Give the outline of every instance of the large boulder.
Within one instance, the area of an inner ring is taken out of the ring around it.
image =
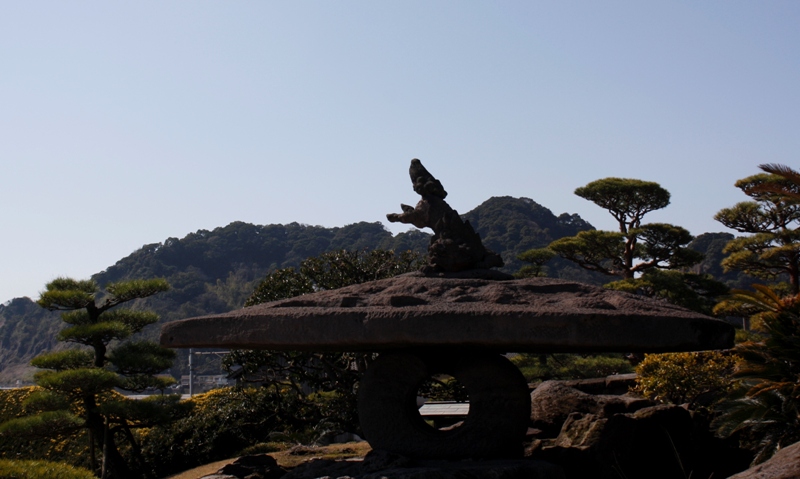
[[[793,479],[800,478],[800,441],[780,450],[770,460],[730,477],[730,479]]]
[[[679,477],[716,477],[726,477],[747,467],[750,458],[747,454],[712,436],[706,420],[679,406],[669,405],[657,405],[626,413],[573,413],[568,416],[557,438],[536,441],[535,446],[530,452],[531,457],[545,460],[563,466],[568,478],[617,479],[621,477],[635,478],[668,479]]]
[[[655,405],[652,401],[636,396],[625,395],[589,394],[569,386],[564,381],[545,381],[531,393],[531,426],[542,431],[539,437],[554,437],[558,435],[567,419],[572,413],[591,414],[603,417],[608,417],[614,414],[635,412],[640,409]]]

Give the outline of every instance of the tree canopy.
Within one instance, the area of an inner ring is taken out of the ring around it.
[[[666,207],[670,201],[670,193],[657,183],[634,179],[609,177],[604,179],[596,180],[582,187],[577,188],[574,193],[578,196],[593,202],[602,208],[606,209],[619,223],[619,229],[624,235],[628,230],[639,227],[642,219],[646,213]]]
[[[641,224],[646,213],[663,208],[669,204],[670,193],[656,183],[633,179],[606,178],[597,180],[575,190],[575,194],[587,199],[608,210],[618,223],[618,232],[593,230],[580,232],[574,236],[563,238],[550,243],[549,248],[564,258],[573,262],[586,269],[611,276],[618,276],[624,279],[633,279],[635,275],[653,269],[675,269],[693,265],[702,259],[702,254],[686,247],[694,239],[687,230],[679,226],[663,223]]]
[[[58,333],[58,341],[80,345],[79,349],[69,349],[38,355],[31,363],[41,369],[34,378],[43,391],[29,398],[28,405],[36,414],[5,422],[0,428],[6,434],[57,436],[73,434],[82,429],[88,430],[90,439],[90,467],[105,477],[125,478],[132,476],[131,467],[119,452],[117,441],[123,436],[137,452],[138,447],[130,429],[149,426],[172,419],[178,409],[179,396],[154,396],[153,400],[134,401],[114,392],[116,388],[132,391],[142,391],[148,388],[164,388],[175,381],[170,377],[161,377],[156,374],[169,368],[175,356],[174,352],[151,342],[133,339],[134,335],[159,319],[155,313],[139,310],[116,308],[122,304],[165,291],[170,287],[164,279],[136,280],[111,283],[102,291],[94,280],[76,280],[69,278],[59,278],[47,284],[38,302],[40,306],[53,311],[62,311],[61,318],[68,326]],[[95,448],[103,451],[102,465],[98,466],[95,460]],[[111,342],[118,345],[110,349]]]
[[[752,199],[721,210],[715,215],[715,219],[727,227],[751,235],[734,238],[726,246],[724,252],[729,255],[721,262],[726,271],[739,270],[756,277],[769,280],[777,280],[783,275],[788,279],[793,293],[800,293],[800,200],[794,196],[800,194],[800,184],[790,178],[768,173],[761,173],[737,181],[735,186]]]

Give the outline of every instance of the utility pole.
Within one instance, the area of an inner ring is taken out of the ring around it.
[[[193,359],[192,360],[193,354],[193,348],[190,348],[189,351],[188,365],[189,367],[189,394],[191,398],[193,395]]]
[[[188,365],[189,369],[189,394],[191,398],[193,396],[194,386],[194,378],[193,355],[214,355],[221,358],[227,354],[229,354],[229,351],[217,351],[203,352],[205,351],[194,352],[194,348],[190,348],[189,351]]]

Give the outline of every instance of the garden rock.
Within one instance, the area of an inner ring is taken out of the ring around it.
[[[537,441],[537,447],[530,452],[531,457],[546,460],[563,466],[569,479],[589,477],[600,479],[636,478],[671,479],[678,477],[709,477],[726,477],[745,468],[750,459],[747,454],[712,436],[708,431],[707,422],[695,416],[683,407],[671,405],[660,405],[640,409],[631,413],[600,414],[574,413],[569,415],[556,439]]]
[[[800,478],[800,441],[784,448],[777,452],[772,458],[765,462],[740,473],[730,477],[730,479],[793,479]]]
[[[651,407],[655,404],[650,400],[635,396],[621,395],[599,395],[589,394],[569,386],[563,381],[545,381],[531,393],[531,427],[541,430],[540,437],[554,437],[558,435],[564,423],[572,413],[590,414],[605,417],[620,413],[631,413],[646,407]]]
[[[287,471],[280,467],[272,456],[265,454],[256,454],[258,455],[243,456],[231,463],[224,466],[214,474],[206,476],[200,479],[277,479],[283,477]]]
[[[565,479],[564,472],[560,467],[539,460],[433,461],[416,461],[397,454],[379,450],[374,450],[367,454],[363,461],[348,461],[314,460],[298,466],[285,475],[282,479],[316,479],[321,478],[384,479]]]

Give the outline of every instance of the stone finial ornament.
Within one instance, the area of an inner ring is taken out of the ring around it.
[[[415,208],[401,203],[402,213],[387,214],[387,219],[391,222],[399,222],[413,225],[419,228],[429,227],[435,232],[428,250],[428,264],[422,269],[425,274],[457,272],[501,267],[505,264],[500,256],[484,247],[479,236],[474,230],[468,221],[463,221],[457,212],[444,201],[447,194],[439,180],[429,173],[418,159],[412,159],[409,171],[414,191],[422,197]]]

